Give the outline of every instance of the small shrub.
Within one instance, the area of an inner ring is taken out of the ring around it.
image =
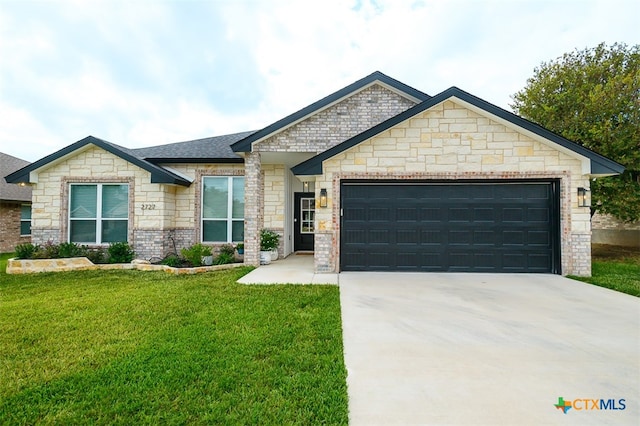
[[[183,264],[184,260],[178,256],[174,254],[171,254],[166,257],[160,262],[162,265],[166,265],[172,267],[179,267]]]
[[[20,244],[15,247],[15,253],[17,258],[22,259],[32,259],[38,250],[38,246],[31,243],[23,243],[25,244]]]
[[[235,254],[235,249],[233,245],[231,244],[225,244],[220,247],[219,254],[222,255],[222,254],[229,255],[233,257]]]
[[[97,264],[102,264],[107,263],[107,256],[105,250],[102,248],[99,248],[95,249],[87,249],[85,255],[92,263]]]
[[[244,250],[244,243],[239,243],[236,245],[236,250],[237,248],[238,252],[240,252]]]
[[[55,244],[52,240],[48,240],[46,243],[38,247],[38,249],[34,255],[34,258],[45,259],[52,259],[59,258],[59,245]]]
[[[279,235],[271,230],[266,229],[262,229],[260,233],[261,243],[261,251],[270,251],[276,249],[279,245]]]
[[[207,256],[211,256],[212,252],[210,247],[197,243],[188,248],[182,248],[181,253],[185,260],[195,267],[202,265],[202,257]]]
[[[67,258],[85,256],[87,251],[86,247],[82,247],[72,242],[62,242],[58,247],[58,256],[61,258]]]
[[[234,263],[235,259],[235,256],[226,252],[221,252],[216,258],[214,262],[214,264],[219,265],[225,264]]]
[[[135,253],[127,242],[118,242],[110,244],[108,249],[109,259],[109,263],[130,263],[134,259]]]

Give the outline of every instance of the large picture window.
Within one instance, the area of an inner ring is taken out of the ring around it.
[[[244,177],[204,177],[202,195],[202,242],[242,242],[244,238]]]
[[[129,204],[128,195],[129,189],[127,184],[71,184],[69,202],[69,241],[79,243],[102,244],[116,242],[126,242],[128,233],[128,219]]]

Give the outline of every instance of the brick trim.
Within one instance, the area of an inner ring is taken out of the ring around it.
[[[129,185],[128,226],[128,231],[127,238],[129,243],[133,245],[134,241],[135,205],[135,177],[117,177],[63,177],[60,182],[61,190],[60,220],[59,225],[60,233],[58,238],[60,242],[64,242],[68,241],[69,205],[69,192],[70,184],[75,183],[86,183],[90,184],[109,183],[125,183]]]
[[[509,171],[507,172],[436,172],[432,173],[394,172],[343,172],[333,173],[332,180],[332,219],[333,241],[329,264],[333,265],[333,270],[337,272],[340,267],[340,239],[341,235],[340,222],[341,197],[340,190],[340,184],[342,180],[357,179],[370,180],[486,180],[547,179],[560,179],[560,242],[561,270],[562,274],[572,273],[573,266],[570,262],[573,257],[571,223],[571,171],[553,171],[541,172],[535,171],[523,172]]]
[[[201,242],[202,228],[201,222],[202,200],[201,198],[202,194],[202,183],[203,177],[226,177],[245,176],[244,169],[223,169],[201,168],[195,170],[195,178],[192,184],[195,184],[194,217],[195,240],[194,243]]]

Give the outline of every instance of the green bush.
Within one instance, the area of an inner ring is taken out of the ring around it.
[[[260,233],[261,243],[261,251],[270,251],[276,249],[279,245],[279,235],[273,231],[266,229],[262,229]]]
[[[23,243],[25,244],[20,244],[15,247],[15,254],[18,259],[32,259],[38,250],[38,246],[31,243]]]
[[[46,243],[41,246],[38,246],[38,249],[34,255],[34,258],[43,259],[52,259],[59,258],[59,245],[55,244],[52,240],[48,240]]]
[[[109,245],[108,251],[109,259],[108,257],[109,263],[129,263],[135,258],[135,253],[127,242],[116,242]]]
[[[216,258],[214,262],[214,264],[219,265],[233,263],[235,262],[235,258],[234,254],[230,254],[226,252],[221,252]]]
[[[102,248],[99,248],[95,249],[87,249],[85,254],[83,255],[86,257],[93,263],[96,264],[102,264],[107,263],[107,256],[105,250]]]
[[[59,244],[58,249],[58,257],[62,258],[81,257],[86,255],[88,251],[86,247],[81,247],[75,243],[69,242],[64,242]]]
[[[221,255],[225,254],[226,255],[230,255],[232,258],[235,254],[235,247],[231,244],[225,244],[220,247],[219,254]]]
[[[210,247],[197,243],[188,248],[182,248],[181,253],[185,260],[195,267],[202,266],[202,257],[207,256],[211,256],[212,252]]]
[[[162,265],[166,265],[172,267],[180,267],[183,263],[185,261],[178,256],[174,254],[171,254],[166,257],[160,262]]]

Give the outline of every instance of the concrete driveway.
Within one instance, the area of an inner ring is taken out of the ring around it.
[[[351,425],[470,424],[563,424],[587,425],[592,424],[640,425],[640,299],[554,275],[486,274],[404,274],[340,273],[340,288]],[[560,397],[575,404],[565,413],[554,406]]]

